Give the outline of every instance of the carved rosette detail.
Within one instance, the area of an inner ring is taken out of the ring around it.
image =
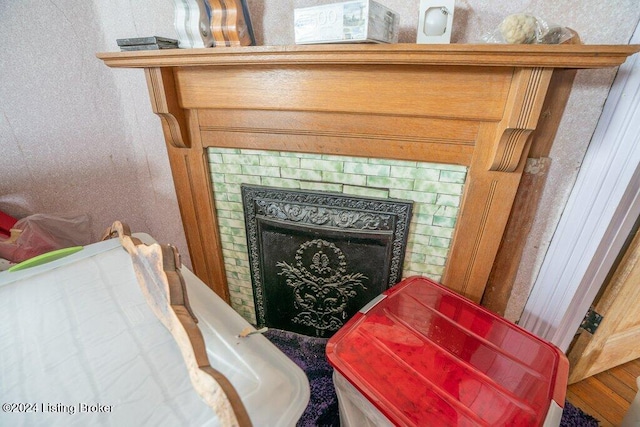
[[[287,285],[294,289],[294,307],[299,311],[291,321],[314,328],[318,331],[336,331],[343,325],[347,318],[346,308],[349,301],[358,294],[356,288],[366,289],[362,281],[368,279],[364,274],[356,272],[348,274],[347,263],[344,253],[333,243],[320,239],[315,239],[306,242],[300,246],[295,255],[295,265],[290,265],[282,260],[276,264],[281,270],[279,274],[285,276]]]

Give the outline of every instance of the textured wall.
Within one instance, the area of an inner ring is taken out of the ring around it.
[[[186,248],[159,120],[151,112],[143,74],[140,70],[110,70],[94,57],[96,52],[116,49],[115,38],[153,35],[175,36],[173,25],[173,4],[171,0],[108,0],[62,0],[43,2],[24,0],[0,2],[0,36],[4,44],[0,64],[0,175],[0,210],[20,216],[36,212],[62,213],[85,212],[91,214],[96,234],[116,218],[128,221],[135,230],[146,231],[163,241],[172,241],[186,254]],[[534,226],[507,315],[515,320],[519,315],[578,170],[614,75],[613,69],[579,72],[552,154],[553,162],[539,215]],[[585,44],[627,43],[640,16],[637,0],[620,0],[612,4],[598,0],[577,2],[506,0],[458,0],[456,8],[452,41],[458,43],[477,42],[482,34],[495,27],[506,14],[527,11],[575,29]],[[259,44],[289,44],[293,43],[292,8],[331,2],[326,0],[248,0]],[[380,0],[384,4],[400,13],[402,21],[401,42],[414,42],[419,0]]]

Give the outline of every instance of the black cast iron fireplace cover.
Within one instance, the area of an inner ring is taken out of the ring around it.
[[[413,202],[393,199],[378,199],[325,192],[282,189],[242,184],[242,192],[253,293],[258,327],[265,326],[317,337],[330,337],[356,312],[383,291],[397,283],[401,278]]]

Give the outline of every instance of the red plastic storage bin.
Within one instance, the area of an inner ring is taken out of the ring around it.
[[[345,379],[392,424],[411,426],[519,426],[558,425],[564,405],[568,374],[568,360],[558,348],[429,279],[414,277],[405,280],[387,291],[358,313],[330,339],[327,348],[327,356],[341,380]],[[336,384],[343,417],[346,394],[337,380]]]

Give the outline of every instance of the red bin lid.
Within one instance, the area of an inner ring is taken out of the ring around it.
[[[332,366],[339,372],[395,424],[413,426],[435,425],[476,426],[530,426],[543,424],[552,399],[562,408],[564,403],[569,365],[564,354],[551,344],[428,279],[416,277],[405,280],[384,293],[386,297],[370,308],[361,310],[330,339],[327,348],[327,357]]]

